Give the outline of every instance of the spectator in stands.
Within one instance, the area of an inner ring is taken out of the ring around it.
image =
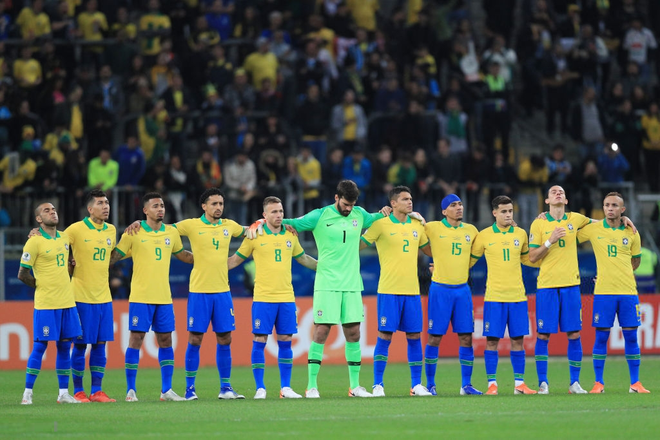
[[[230,38],[233,26],[232,23],[232,16],[235,10],[235,0],[213,0],[210,7],[207,10],[206,18],[210,28],[216,30],[220,36],[221,40],[226,40]]]
[[[159,100],[154,103],[147,103],[144,112],[137,120],[137,126],[139,142],[144,152],[148,167],[162,160],[168,151],[168,147],[166,143],[166,130],[164,126],[164,120],[168,117],[165,108],[164,100]]]
[[[380,9],[379,0],[347,0],[347,4],[356,23],[360,27],[365,29],[370,32],[376,31],[376,11]]]
[[[572,5],[568,5],[567,13],[567,17],[563,21],[559,23],[558,30],[559,36],[562,38],[571,38],[575,39],[579,37],[579,33],[582,26],[580,12],[581,10],[579,6],[575,4],[570,4]]]
[[[330,151],[327,161],[323,168],[322,173],[324,185],[323,196],[324,200],[323,204],[331,204],[335,193],[337,183],[343,178],[343,168],[344,154],[342,148],[335,148]]]
[[[575,42],[571,52],[571,62],[574,67],[580,74],[584,84],[595,87],[599,87],[602,83],[600,79],[599,70],[599,60],[607,58],[608,53],[607,48],[602,40],[593,34],[593,29],[590,24],[586,24],[581,27],[579,37]]]
[[[638,116],[634,114],[631,101],[626,98],[622,103],[608,124],[609,128],[609,137],[618,144],[622,154],[626,158],[630,165],[630,170],[629,175],[633,178],[627,180],[639,180],[642,174],[640,167],[640,150],[642,142],[643,128],[643,124]]]
[[[501,74],[507,84],[511,84],[513,77],[513,70],[518,61],[517,56],[515,51],[506,47],[506,39],[501,35],[494,35],[490,48],[485,51],[482,56],[482,61],[486,66],[493,62],[500,64],[501,68]]]
[[[168,16],[160,12],[160,5],[158,0],[148,0],[148,13],[142,16],[139,21],[139,34],[141,42],[142,54],[146,59],[146,64],[152,65],[156,57],[161,51],[161,38],[169,35],[171,31],[171,22]]]
[[[655,102],[649,105],[648,111],[641,119],[641,123],[643,130],[643,136],[642,145],[644,153],[644,160],[646,167],[646,175],[650,191],[656,193],[660,192],[660,116],[658,104]]]
[[[402,150],[397,154],[398,158],[388,171],[388,182],[394,186],[406,186],[410,188],[414,187],[417,180],[417,174],[415,165],[413,161],[413,154],[406,150]]]
[[[201,193],[207,189],[215,187],[220,187],[223,182],[224,178],[219,162],[213,158],[213,155],[211,151],[207,149],[203,149],[197,161],[196,160],[195,172],[191,173],[196,177],[196,192]]]
[[[290,34],[282,28],[283,22],[283,14],[279,11],[273,11],[268,15],[269,27],[265,29],[261,32],[260,36],[265,38],[272,43],[274,39],[274,35],[279,31],[283,31],[283,39],[287,44],[291,44],[292,42]]]
[[[570,115],[571,134],[574,140],[581,144],[581,153],[582,157],[596,157],[603,146],[605,133],[604,128],[606,125],[604,119],[604,113],[600,106],[596,100],[596,90],[592,87],[586,87],[583,93],[583,97],[581,101],[573,105]]]
[[[282,151],[285,150],[288,144],[288,138],[283,128],[281,120],[274,114],[270,114],[265,121],[265,125],[261,128],[257,134],[257,143],[260,150],[273,149]]]
[[[126,142],[117,149],[114,154],[114,160],[119,164],[119,173],[116,186],[125,187],[129,190],[138,186],[144,175],[146,170],[146,160],[143,152],[139,144],[137,134],[129,134],[126,139]]]
[[[419,11],[417,23],[407,28],[406,34],[407,46],[407,50],[414,49],[423,46],[430,47],[428,48],[436,47],[436,32],[433,28],[429,11],[424,8]]]
[[[474,223],[479,223],[480,215],[480,200],[484,184],[487,180],[490,170],[490,162],[487,157],[485,147],[481,144],[472,146],[470,154],[464,164],[463,178],[466,184],[467,205],[466,216],[467,221]]]
[[[417,178],[412,189],[414,191],[413,195],[415,202],[415,210],[419,212],[425,217],[427,217],[429,213],[429,209],[432,193],[432,187],[435,177],[425,149],[421,148],[417,148],[413,157],[413,161],[416,171]]]
[[[16,83],[25,93],[28,98],[33,104],[36,103],[36,89],[41,83],[43,79],[41,64],[36,59],[32,57],[32,51],[31,47],[27,46],[21,49],[21,58],[15,61],[13,67],[13,75]]]
[[[89,93],[92,96],[100,94],[103,96],[103,107],[110,112],[119,117],[123,114],[125,107],[125,97],[119,81],[114,77],[110,66],[106,64],[102,66],[99,72],[99,81],[92,86]]]
[[[405,94],[403,90],[399,87],[399,83],[397,77],[392,77],[385,82],[384,86],[380,88],[376,94],[374,106],[374,111],[379,112],[400,112],[407,107]]]
[[[569,62],[565,55],[564,50],[561,43],[555,43],[552,51],[547,53],[542,60],[541,67],[542,84],[544,89],[546,118],[546,132],[548,136],[553,136],[555,129],[556,114],[559,114],[560,122],[560,129],[563,136],[569,132],[568,122],[570,99],[570,87],[571,83],[574,79],[578,78],[578,74],[569,70]]]
[[[234,27],[233,38],[248,39],[254,40],[260,36],[261,32],[261,26],[257,11],[253,6],[246,6],[243,12],[243,16],[238,21]]]
[[[50,20],[47,14],[43,10],[43,0],[34,0],[31,6],[25,6],[19,14],[16,20],[16,24],[20,27],[21,37],[25,40],[33,40],[39,38],[48,36],[51,32]]]
[[[185,218],[184,213],[184,205],[188,189],[188,177],[182,166],[181,160],[179,156],[173,155],[170,160],[169,168],[166,175],[165,181],[165,185],[168,189],[169,199],[174,209],[173,221],[179,221]]]
[[[367,191],[369,188],[371,183],[372,173],[371,161],[365,157],[364,147],[360,145],[356,145],[354,149],[351,151],[350,156],[344,158],[343,167],[342,178],[354,181],[360,191],[364,196],[362,203],[367,204],[367,200],[365,200],[368,194]]]
[[[34,54],[41,67],[42,73],[42,77],[47,81],[53,80],[58,77],[64,79],[67,73],[67,68],[59,55],[57,54],[55,46],[52,40],[47,40],[42,44],[40,50]]]
[[[257,195],[257,175],[255,163],[249,159],[246,153],[239,150],[234,158],[226,165],[224,170],[225,184],[227,188],[227,215],[242,225],[248,223],[248,205],[253,198]]]
[[[283,189],[282,185],[286,172],[286,160],[284,155],[278,149],[268,148],[261,151],[257,165],[257,183],[258,191],[261,195],[270,194],[281,194]]]
[[[355,34],[355,43],[349,47],[347,58],[351,58],[355,63],[355,67],[358,72],[363,73],[363,70],[366,64],[367,55],[371,46],[368,37],[368,33],[366,29],[362,28],[358,28]]]
[[[195,30],[189,38],[188,43],[189,48],[194,52],[205,52],[209,47],[218,46],[221,40],[218,30],[210,28],[206,16],[201,15],[196,18],[195,25]]]
[[[103,40],[105,34],[107,34],[109,29],[107,20],[105,14],[97,10],[98,5],[97,0],[88,0],[85,5],[85,11],[80,13],[77,20],[78,26],[78,35],[84,42],[90,42]],[[83,46],[83,61],[87,63],[92,63],[98,68],[104,61],[104,46]]]
[[[219,91],[224,90],[232,81],[234,77],[234,72],[233,65],[225,58],[225,51],[222,45],[218,44],[211,47],[211,56],[207,66],[207,77],[209,82]]]
[[[625,157],[621,153],[620,149],[616,143],[607,143],[598,157],[598,168],[600,175],[600,180],[605,183],[611,183],[615,184],[625,181],[625,175],[631,167]],[[618,187],[614,185],[610,188],[615,191]]]
[[[305,203],[305,211],[308,212],[320,205],[321,171],[321,164],[313,154],[312,149],[309,145],[303,144],[300,150],[300,154],[296,157],[298,173],[303,181],[303,196]]]
[[[356,145],[365,141],[367,136],[367,120],[363,109],[360,105],[355,103],[355,93],[349,89],[344,93],[342,103],[335,105],[332,110],[331,119],[331,125],[333,137],[336,141],[340,143],[345,153],[349,154]]]
[[[280,92],[276,90],[270,78],[264,78],[260,89],[257,95],[255,105],[255,110],[260,112],[273,113],[279,113],[282,105],[282,96]]]
[[[153,101],[154,95],[149,86],[148,80],[142,76],[136,84],[136,90],[132,93],[130,95],[128,99],[128,112],[133,114],[138,113],[142,113],[147,105]]]
[[[451,96],[446,99],[444,113],[438,112],[439,134],[440,138],[447,138],[452,153],[456,153],[463,156],[467,154],[468,150],[467,128],[468,120],[468,116],[462,109],[459,101],[456,96]]]
[[[544,160],[541,156],[533,154],[528,158],[522,161],[518,170],[518,176],[520,184],[520,188],[517,200],[520,211],[520,219],[519,224],[524,225],[523,227],[528,227],[536,217],[541,208],[541,202],[545,186],[548,182],[549,176],[549,171]]]
[[[427,136],[424,135],[428,133],[427,126],[423,113],[423,107],[418,101],[410,101],[407,107],[407,111],[399,121],[398,134],[396,141],[398,141],[397,146],[406,148],[410,146],[426,148],[430,149],[433,145],[427,145]],[[432,137],[435,138],[435,132]]]
[[[329,76],[326,71],[325,67],[319,58],[319,48],[317,42],[312,39],[308,39],[305,44],[303,56],[299,57],[296,63],[296,82],[298,85],[298,94],[302,95],[309,84],[316,84],[327,90],[328,86]]]
[[[263,37],[261,37],[256,40],[257,51],[250,54],[244,61],[243,68],[251,77],[253,87],[257,89],[261,87],[261,81],[265,78],[270,78],[273,83],[276,83],[277,79],[277,72],[279,65],[277,58],[270,50],[270,45],[267,39]]]
[[[564,186],[565,191],[569,191],[568,185],[572,180],[572,165],[565,157],[565,148],[563,144],[556,144],[553,148],[550,156],[545,159],[546,166],[549,174],[548,181],[554,184]]]
[[[17,114],[11,119],[11,124],[9,125],[10,131],[10,136],[12,143],[16,146],[20,144],[22,140],[22,128],[27,125],[32,126],[35,130],[35,137],[40,139],[44,137],[45,129],[45,125],[42,119],[37,114],[32,112],[30,104],[27,100],[20,101]]]
[[[327,123],[329,115],[329,108],[325,101],[320,94],[320,87],[316,84],[312,84],[307,87],[307,92],[304,100],[298,107],[296,114],[296,122],[301,131],[303,143],[311,148],[314,157],[318,158],[325,164],[327,137]]]
[[[256,96],[254,88],[248,83],[247,75],[245,70],[241,68],[234,71],[234,78],[233,83],[226,86],[223,93],[223,98],[226,105],[231,109],[235,111],[237,107],[241,106],[248,110],[252,110],[256,101]]]
[[[392,153],[391,149],[388,145],[382,144],[378,151],[372,165],[372,182],[371,207],[374,209],[387,205],[388,201],[387,195],[393,186],[388,180],[388,172],[393,164],[392,159]]]
[[[49,152],[49,159],[53,160],[58,166],[63,166],[66,158],[65,152],[60,147],[62,144],[64,138],[66,138],[67,150],[77,150],[79,146],[69,131],[66,129],[67,125],[67,121],[60,117],[55,120],[54,132],[48,133],[44,139],[43,150]]]
[[[160,96],[172,85],[173,77],[176,73],[170,63],[167,53],[163,51],[159,53],[156,59],[156,63],[150,70],[150,75],[151,85],[156,96]]]
[[[25,150],[21,150],[17,153],[6,154],[0,162],[0,172],[2,172],[3,178],[0,187],[0,193],[11,193],[15,190],[33,181],[37,170],[37,163],[31,158],[35,153]]]
[[[112,24],[110,28],[110,36],[117,38],[123,33],[123,37],[129,41],[134,42],[137,36],[137,26],[133,23],[130,20],[128,9],[124,6],[122,6],[118,8],[117,7],[115,20]]]
[[[640,76],[647,82],[650,74],[649,51],[657,49],[658,46],[655,37],[650,29],[643,27],[642,20],[638,15],[632,20],[630,29],[626,33],[623,41],[622,48],[628,52],[628,60],[635,63],[640,67]]]
[[[639,115],[643,115],[648,107],[650,100],[648,96],[643,87],[639,86],[635,86],[632,90],[631,98],[631,102],[634,112]]]
[[[170,117],[169,124],[169,138],[171,142],[171,147],[174,154],[180,155],[183,153],[186,136],[185,126],[188,121],[190,112],[195,111],[195,103],[193,97],[188,88],[184,85],[183,80],[180,74],[176,73],[172,77],[172,85],[163,93],[162,98],[165,103],[165,108]]]
[[[124,89],[126,94],[129,94],[137,89],[138,82],[142,80],[150,82],[151,76],[145,65],[144,58],[139,54],[132,57],[129,71],[124,78]]]
[[[90,141],[87,146],[87,155],[88,161],[96,156],[100,150],[112,150],[113,132],[115,124],[115,117],[113,113],[104,108],[104,99],[102,94],[93,94],[91,105],[86,108],[84,116],[84,125],[86,128],[86,133]]]
[[[88,186],[91,188],[97,188],[106,191],[115,187],[116,186],[119,173],[119,164],[111,158],[110,150],[102,149],[98,156],[89,161],[87,177],[88,177]]]
[[[436,151],[433,155],[431,161],[432,173],[434,177],[434,198],[441,201],[446,195],[458,193],[459,185],[462,181],[463,167],[462,155],[458,152],[452,151],[451,142],[448,138],[440,138],[436,144]],[[435,217],[441,219],[441,206],[437,203]]]
[[[505,195],[513,199],[517,198],[518,182],[517,173],[512,166],[505,162],[504,155],[500,152],[496,152],[495,157],[489,178],[491,190],[491,195],[494,194]]]
[[[488,68],[488,74],[484,77],[485,86],[484,99],[482,103],[483,109],[483,115],[482,124],[484,142],[486,146],[489,158],[493,159],[496,139],[499,137],[500,145],[506,161],[509,156],[509,135],[511,127],[511,115],[509,91],[505,80],[501,72],[501,65],[496,62],[492,62]]]

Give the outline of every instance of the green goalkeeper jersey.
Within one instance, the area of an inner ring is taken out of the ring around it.
[[[284,219],[283,223],[293,226],[297,231],[312,231],[318,248],[318,263],[315,280],[314,291],[363,291],[363,282],[360,273],[359,245],[362,230],[383,217],[380,213],[370,214],[360,207],[356,205],[348,216],[344,216],[337,211],[335,204],[314,210],[298,219]]]

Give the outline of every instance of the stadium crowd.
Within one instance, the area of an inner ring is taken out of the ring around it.
[[[482,3],[487,19],[478,31],[463,0],[142,0],[4,0],[0,2],[0,162],[1,192],[19,197],[30,188],[46,195],[64,191],[66,205],[61,211],[66,224],[78,219],[85,187],[156,190],[167,195],[171,222],[185,218],[186,207],[205,189],[222,185],[228,194],[227,215],[242,224],[260,215],[263,196],[303,194],[306,209],[320,206],[332,196],[337,180],[352,179],[362,191],[361,204],[373,209],[385,204],[387,192],[396,184],[412,187],[417,210],[433,219],[440,216],[436,201],[462,188],[468,208],[466,220],[480,224],[479,205],[484,187],[495,185],[519,204],[521,224],[528,226],[549,183],[562,184],[570,195],[573,209],[590,215],[598,183],[630,181],[656,192],[660,189],[660,121],[654,63],[660,19],[659,3],[630,0],[501,0]],[[529,117],[541,109],[546,113],[546,135],[556,146],[550,150],[526,145],[524,154],[509,140],[513,119]],[[23,224],[5,205],[0,226]],[[522,19],[514,21],[515,10],[522,10]]]

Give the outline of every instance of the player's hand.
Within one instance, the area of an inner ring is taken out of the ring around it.
[[[434,263],[429,263],[429,270],[431,274],[432,275],[434,271]]]
[[[283,225],[286,230],[291,233],[295,235],[296,236],[298,236],[298,232],[293,226],[286,224],[284,225]]]
[[[637,230],[634,224],[630,218],[626,216],[622,216],[622,219],[624,226],[629,227],[633,230],[633,233],[637,233]]]
[[[74,258],[72,256],[69,260],[69,266],[74,267],[76,266],[76,262]]]
[[[515,220],[512,219],[510,224],[510,226],[517,227],[518,227],[517,222],[516,224]]]
[[[557,242],[560,239],[566,236],[566,228],[556,227],[553,231],[549,239],[549,241],[553,244]]]
[[[390,215],[392,213],[393,209],[389,206],[384,206],[379,212],[384,216],[386,217]]]
[[[137,220],[131,224],[126,228],[124,232],[129,235],[136,235],[139,231],[141,226],[141,222]]]
[[[416,219],[422,223],[422,225],[426,225],[426,221],[422,215],[420,213],[416,212],[411,212],[409,215],[409,217]]]
[[[267,220],[263,219],[259,219],[248,227],[246,230],[245,234],[246,238],[251,239],[256,239],[259,235],[263,235],[263,226]]]
[[[536,218],[537,219],[545,219],[547,214],[547,212],[543,212],[539,214]]]
[[[28,237],[29,238],[36,236],[40,236],[42,235],[38,228],[34,228],[29,232]]]

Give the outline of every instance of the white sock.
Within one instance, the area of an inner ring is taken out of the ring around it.
[[[515,387],[517,387],[525,383],[524,382],[523,380],[522,380],[515,380]]]
[[[60,397],[65,394],[68,394],[68,388],[64,389],[59,389],[59,393],[58,397]]]
[[[491,384],[495,384],[495,386],[498,386],[497,381],[489,381],[488,383],[489,387]]]
[[[32,393],[33,391],[33,389],[25,388],[24,393],[28,393],[26,392]]]

